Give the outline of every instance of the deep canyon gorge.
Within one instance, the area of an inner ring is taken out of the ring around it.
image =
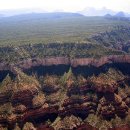
[[[129,114],[130,100],[130,72],[129,68],[130,64],[130,55],[121,55],[119,56],[112,56],[104,57],[97,59],[92,58],[70,59],[66,57],[61,57],[37,59],[30,59],[26,60],[13,64],[9,64],[5,62],[0,64],[1,85],[0,98],[0,119],[1,129],[6,128],[10,130],[26,129],[39,130],[55,130],[53,129],[59,130],[63,129],[64,130],[100,130],[104,129],[113,130],[130,130],[129,124],[130,120]]]

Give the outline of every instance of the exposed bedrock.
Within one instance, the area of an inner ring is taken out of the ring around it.
[[[33,62],[33,61],[27,64],[27,67],[25,63],[23,62],[18,65],[18,66],[24,70],[24,72],[29,73],[27,74],[34,72],[32,73],[36,73],[39,75],[43,75],[47,73],[50,74],[62,75],[66,72],[68,72],[69,68],[72,67],[72,69],[73,73],[77,75],[80,74],[87,76],[90,76],[94,74],[97,75],[104,72],[108,71],[109,68],[116,68],[120,70],[122,72],[126,74],[130,74],[130,68],[129,70],[130,61],[130,56],[112,56],[108,57],[103,57],[99,59],[95,60],[97,59],[90,58],[76,59],[68,60],[70,59],[60,57],[60,58],[45,59],[43,62],[39,62],[39,60],[37,65],[37,60]]]
[[[34,59],[30,59],[19,62],[15,65],[19,66],[21,68],[27,69],[32,67],[41,65],[44,66],[60,65],[68,65],[72,67],[82,66],[86,66],[90,65],[92,66],[99,67],[105,64],[110,63],[130,63],[130,55],[113,55],[109,56],[105,56],[98,59],[92,58],[85,58],[71,59],[66,57],[62,57],[48,58],[43,58],[39,59],[39,58]]]
[[[77,74],[81,74],[85,75],[90,76],[94,74],[98,75],[98,74],[102,72],[106,72],[110,67],[116,68],[122,71],[123,73],[130,74],[129,63],[130,65],[130,55],[112,55],[114,56],[109,56],[98,58],[100,59],[90,58],[84,58],[74,59],[70,59],[66,57],[45,58],[38,58],[25,60],[18,62],[14,64],[11,63],[11,64],[4,62],[5,63],[0,63],[0,81],[2,81],[8,73],[9,73],[11,77],[14,77],[17,73],[14,68],[16,67],[20,68],[25,72],[29,74],[36,73],[39,75],[43,75],[47,73],[50,74],[62,75],[63,73],[68,71],[71,66],[72,68],[74,73]]]
[[[24,129],[24,127],[29,127],[27,130],[29,129],[30,130],[30,124],[25,125],[27,121],[28,122],[32,122],[35,125],[45,121],[48,120],[54,121],[58,115],[58,110],[59,106],[55,105],[50,107],[46,102],[45,97],[45,95],[41,92],[41,88],[39,83],[35,78],[31,78],[23,73],[21,72],[15,79],[15,81],[10,80],[8,75],[6,78],[6,83],[4,80],[2,83],[0,94],[0,125],[4,127],[8,128],[8,130],[13,130],[17,122],[19,127]]]
[[[35,66],[44,66],[61,65],[68,65],[72,67],[82,66],[86,66],[90,65],[92,66],[99,67],[105,64],[110,63],[130,63],[130,55],[111,55],[109,56],[105,56],[97,59],[93,58],[78,58],[72,59],[65,57],[56,57],[48,58],[50,57],[46,58],[36,58],[25,60],[20,61],[15,63],[16,64],[12,63],[11,64],[4,62],[5,63],[0,63],[0,70],[5,70],[9,69],[12,70],[14,66],[16,66],[23,69],[28,69]]]
[[[95,128],[88,124],[84,124],[82,125],[77,127],[77,130],[97,130],[99,129]]]
[[[112,120],[120,122],[124,120],[125,124],[129,124],[129,120],[127,117],[129,116],[130,98],[130,71],[129,67],[130,65],[130,61],[129,56],[121,56],[117,57],[113,56],[108,58],[105,60],[93,60],[87,61],[87,59],[77,61],[71,60],[71,64],[67,58],[58,58],[48,59],[44,62],[37,59],[33,60],[23,61],[14,65],[6,65],[2,65],[1,70],[1,81],[2,79],[0,90],[0,128],[5,127],[9,130],[16,130],[20,129],[27,130],[33,129],[31,130],[67,130],[98,130],[100,126],[104,126],[110,130],[128,130],[130,126],[126,125],[116,127],[111,125],[117,123],[111,123]],[[37,73],[39,77],[32,76],[33,73]],[[9,76],[13,78],[13,81]],[[110,125],[104,123],[110,123]],[[17,67],[22,69],[17,69]],[[128,119],[128,122],[125,120]],[[103,61],[101,65],[101,61]],[[7,76],[7,72],[9,75]],[[26,72],[27,74],[23,73]]]
[[[122,72],[122,73],[126,75],[130,75],[130,70],[129,68],[130,64],[128,63],[109,63],[111,64],[106,64],[102,66],[98,67],[92,66],[83,66],[71,67],[74,74],[77,75],[82,75],[86,77],[94,75],[99,75],[100,73],[104,73],[108,71],[110,69],[108,68],[113,68],[118,70]],[[52,75],[63,75],[64,73],[69,71],[70,66],[66,65],[60,65],[44,66],[40,66],[42,65],[38,66],[32,67],[28,69],[23,69],[24,72],[29,75],[36,74],[38,75],[36,76],[42,76],[47,74]],[[8,73],[12,79],[18,74],[14,71],[6,70],[1,70],[0,73],[0,82],[5,78]]]
[[[89,125],[82,125],[78,127],[77,130],[100,130]],[[130,126],[126,125],[124,125],[116,128],[112,128],[104,129],[105,130],[130,130]]]

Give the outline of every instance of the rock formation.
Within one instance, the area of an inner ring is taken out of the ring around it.
[[[22,70],[35,64],[29,63],[27,67],[22,63],[16,66],[20,68],[15,67],[11,69],[15,72],[15,77],[6,76],[0,85],[0,125],[1,129],[16,130],[16,129],[31,130],[43,130],[41,129],[50,130],[76,130],[74,129],[80,130],[84,129],[91,130],[96,130],[105,129],[112,130],[129,129],[129,124],[130,118],[129,119],[130,96],[130,80],[129,76],[117,69],[111,68],[106,69],[106,71],[102,72],[97,75],[96,74],[89,77],[85,77],[84,75],[75,75],[71,67],[68,72],[66,72],[62,75],[49,74],[41,76],[36,74],[30,75],[25,74]],[[79,62],[73,60],[72,65],[76,66],[79,65],[94,65],[98,68],[101,64],[96,63],[101,61],[92,61],[88,63],[88,61],[83,62],[79,60]],[[109,61],[114,62],[129,62],[129,57],[125,56],[126,59],[115,59],[115,57],[109,57]],[[62,63],[60,58],[57,63],[56,61],[51,59],[51,61],[48,60],[44,63],[48,65],[52,63],[56,65]],[[70,61],[66,60],[64,64],[68,64]],[[101,60],[104,65],[106,60]],[[117,127],[115,122],[120,123]],[[39,66],[41,63],[39,61]]]

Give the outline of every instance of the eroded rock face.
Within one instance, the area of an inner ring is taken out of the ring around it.
[[[74,116],[67,116],[62,119],[59,118],[59,120],[58,118],[56,123],[55,121],[53,125],[54,129],[58,130],[62,129],[67,130],[67,129],[71,130],[76,128],[82,124],[82,120],[81,119]]]
[[[32,123],[28,123],[28,122],[24,125],[23,130],[36,130],[36,129],[33,125]]]
[[[129,88],[130,86],[130,78],[119,71],[118,70],[110,69],[108,71],[95,76],[85,77],[81,75],[75,76],[71,69],[62,76],[51,75],[41,76],[43,77],[29,76],[27,75],[17,68],[15,71],[17,73],[16,78],[12,80],[8,75],[5,79],[1,84],[0,91],[0,124],[2,129],[6,128],[10,130],[20,129],[24,129],[40,130],[44,129],[47,130],[76,130],[74,129],[80,130],[84,129],[89,130],[98,130],[102,129],[119,130],[123,128],[127,130],[129,122],[129,118],[130,92]],[[118,121],[120,125],[118,129],[114,124]],[[121,124],[122,121],[125,124]]]
[[[99,102],[100,102],[100,106],[99,104],[98,109],[99,115],[100,113],[103,117],[108,118],[114,118],[116,113],[119,117],[125,117],[128,113],[128,107],[125,102],[122,101],[121,97],[115,94],[114,94],[112,98],[111,97],[106,99],[105,97],[101,98]]]
[[[109,56],[105,56],[98,59],[92,58],[79,58],[71,59],[66,57],[62,57],[42,58],[29,59],[17,62],[18,63],[12,64],[14,63],[10,64],[9,64],[5,62],[0,63],[0,71],[5,70],[12,70],[10,71],[15,72],[14,67],[18,67],[22,69],[28,69],[32,67],[39,66],[44,66],[61,65],[69,65],[73,67],[82,66],[86,66],[90,65],[92,66],[99,67],[109,63],[130,63],[130,55],[111,55]]]
[[[111,130],[129,130],[130,128],[130,126],[129,125],[125,125],[120,127],[108,129]]]
[[[39,65],[45,66],[60,65],[69,65],[73,67],[82,66],[86,66],[90,65],[92,66],[99,67],[109,63],[130,63],[130,56],[128,55],[111,55],[113,56],[108,56],[102,57],[98,59],[90,58],[85,58],[71,59],[63,57],[50,58],[38,59],[31,59],[23,61],[20,62],[15,65],[23,69],[28,69],[35,66],[41,66]]]
[[[84,124],[82,125],[78,127],[77,126],[77,130],[97,130],[99,129],[95,128],[88,124]]]

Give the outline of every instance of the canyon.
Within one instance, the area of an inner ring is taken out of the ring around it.
[[[1,18],[0,25],[0,52],[0,130],[130,130],[130,26],[129,19],[125,18],[107,17],[87,17],[73,13],[62,13],[58,13],[32,14]]]
[[[102,57],[98,59],[92,58],[86,58],[72,59],[65,57],[38,58],[25,60],[13,64],[5,63],[7,62],[0,63],[1,86],[0,89],[0,129],[11,130],[17,130],[21,129],[26,130],[70,130],[100,130],[104,129],[109,130],[129,130],[130,128],[129,124],[130,118],[129,114],[130,100],[130,72],[129,68],[130,64],[130,55],[112,55],[110,56]]]

